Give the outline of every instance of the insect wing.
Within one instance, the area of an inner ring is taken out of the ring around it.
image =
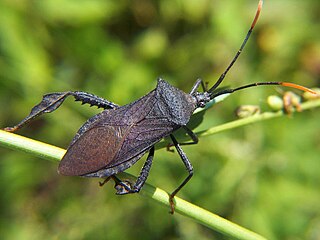
[[[155,119],[149,118],[145,118],[145,119],[131,127],[123,143],[121,148],[115,158],[113,163],[129,161],[128,155],[133,157],[137,155],[142,152],[149,150],[152,146],[161,140],[162,138],[167,136],[175,130],[181,126],[169,122],[167,118]]]
[[[134,102],[116,109],[107,110],[95,116],[91,119],[79,131],[59,165],[58,171],[63,175],[85,175],[96,172],[102,169],[110,169],[112,174],[122,171],[131,166],[146,152],[156,143],[160,141],[163,137],[167,136],[181,126],[172,122],[169,115],[165,113],[167,109],[162,107],[160,111],[159,105],[161,103],[154,90],[148,94]]]
[[[153,91],[136,101],[128,105],[123,106],[116,109],[107,110],[91,118],[82,126],[73,140],[66,153],[60,163],[58,168],[58,172],[63,175],[76,176],[83,175],[94,172],[107,167],[112,167],[135,156],[129,156],[124,160],[117,158],[115,163],[114,161],[115,157],[119,152],[124,141],[135,123],[142,121],[147,114],[153,109],[154,103],[156,100],[154,97],[155,92]],[[137,150],[141,155],[141,150],[137,149]],[[142,109],[145,111],[138,111]]]
[[[73,144],[69,147],[67,152],[64,156],[59,165],[58,170],[60,174],[65,175],[73,176],[77,176],[96,171],[104,167],[113,160],[116,154],[121,146],[123,139],[122,134],[128,126],[104,126],[102,127],[96,127],[92,128],[87,131]]]

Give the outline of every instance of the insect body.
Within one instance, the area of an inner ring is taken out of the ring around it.
[[[249,84],[236,88],[219,91],[216,90],[242,51],[255,25],[262,6],[262,0],[260,0],[257,12],[253,22],[238,52],[228,67],[215,84],[209,89],[205,88],[201,79],[197,80],[190,92],[186,93],[174,87],[162,79],[158,79],[158,84],[154,90],[137,100],[127,105],[121,106],[89,93],[81,92],[63,92],[44,95],[42,101],[32,109],[30,114],[17,125],[5,130],[13,132],[22,127],[39,115],[56,110],[68,96],[73,96],[77,101],[104,108],[105,110],[89,119],[79,130],[72,141],[58,167],[59,173],[63,175],[88,177],[113,178],[116,182],[117,194],[123,194],[139,192],[148,177],[154,155],[154,145],[163,138],[169,135],[189,174],[184,180],[169,196],[172,214],[174,210],[173,198],[182,187],[189,181],[193,174],[193,166],[181,148],[178,142],[173,135],[174,131],[182,127],[195,143],[199,142],[197,136],[186,126],[195,109],[203,107],[210,101],[221,95],[231,93],[240,90],[261,85],[279,85],[296,88],[301,90],[313,92],[306,88],[292,83],[282,82],[262,82]],[[130,167],[140,159],[146,152],[150,152],[137,180],[134,184],[118,179],[115,175]],[[197,90],[202,84],[203,92]]]
[[[59,172],[64,175],[81,175],[99,177],[103,177],[110,176],[123,171],[134,164],[138,160],[156,143],[177,129],[187,124],[193,112],[196,108],[196,99],[191,95],[185,93],[178,89],[173,87],[163,80],[159,79],[156,89],[134,102],[127,105],[112,108],[104,111],[88,120],[80,129],[68,149],[59,166]]]

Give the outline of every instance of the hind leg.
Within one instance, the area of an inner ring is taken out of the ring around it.
[[[42,100],[37,106],[33,107],[29,115],[16,125],[12,127],[8,127],[4,129],[5,131],[12,132],[16,131],[26,125],[35,118],[45,113],[49,113],[55,110],[60,107],[60,106],[68,96],[73,96],[76,101],[80,101],[84,104],[88,103],[88,104],[106,109],[112,109],[118,107],[118,105],[102,98],[95,95],[89,93],[76,91],[72,92],[71,90],[67,92],[63,92],[51,93],[44,95]]]

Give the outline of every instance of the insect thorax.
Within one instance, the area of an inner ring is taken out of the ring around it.
[[[191,95],[184,92],[179,89],[174,87],[159,77],[158,82],[156,89],[156,95],[158,99],[158,103],[159,111],[162,115],[166,115],[169,116],[170,120],[175,123],[181,126],[187,124],[193,112],[196,108],[196,99]]]

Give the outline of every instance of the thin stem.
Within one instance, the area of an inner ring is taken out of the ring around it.
[[[211,229],[218,231],[223,234],[230,236],[236,239],[242,239],[263,240],[265,238],[253,232],[227,220],[204,209],[194,205],[180,198],[176,197],[174,199],[176,212],[191,218],[203,225]],[[24,151],[47,160],[52,160],[59,161],[65,153],[64,149],[60,148],[15,134],[0,130],[0,144],[9,148]],[[169,210],[169,194],[163,190],[146,183],[140,192],[142,196],[146,196],[153,199],[157,202],[167,206]],[[120,176],[127,178],[132,178],[136,180],[136,177],[126,173],[121,173]]]
[[[248,117],[246,118],[240,119],[223,124],[213,127],[203,131],[198,132],[195,134],[199,137],[208,136],[221,132],[239,127],[253,123],[278,117],[280,117],[285,115],[287,114],[283,111],[281,110],[277,112],[266,112]],[[318,107],[320,107],[320,99],[318,100],[308,101],[301,104],[301,111],[306,110]]]
[[[261,236],[251,231],[241,227],[206,210],[192,204],[175,196],[174,200],[175,202],[175,210],[176,212],[191,218],[203,225],[224,234],[235,238],[236,239],[266,239]],[[0,145],[16,150],[21,150],[42,158],[48,160],[59,161],[65,153],[65,150],[48,144],[37,141],[11,133],[0,130]],[[238,120],[214,127],[198,133],[198,136],[208,136],[223,131],[246,125],[247,124],[277,117],[283,116],[284,114],[282,110],[277,112],[268,112],[243,119]],[[169,194],[164,191],[149,184],[145,184],[141,192],[141,196],[146,196],[164,205],[169,206]],[[320,99],[316,100],[310,101],[301,104],[301,109],[304,110],[315,108],[320,106]],[[137,178],[126,173],[122,173],[123,176],[131,178]]]
[[[30,153],[35,156],[42,158],[46,160],[55,161],[60,161],[60,160],[63,156],[65,154],[65,150],[61,148],[51,145],[38,141],[25,137],[15,134],[1,130],[0,131],[0,145],[10,148],[14,150],[20,150],[25,152]]]
[[[178,197],[174,197],[175,207],[175,213],[179,213],[192,219],[205,226],[209,228],[217,231],[223,234],[236,239],[256,240],[261,239],[267,239],[249,230],[244,228],[221,217],[204,209],[197,206]],[[168,193],[158,188],[153,187],[149,184],[145,184],[140,194],[144,196],[150,197],[160,203],[169,206],[168,201],[169,198]]]
[[[287,115],[284,111],[280,110],[281,111],[273,112],[266,112],[259,114],[247,117],[248,118],[239,119],[207,129],[202,131],[196,132],[195,133],[199,138],[202,137],[213,135],[224,131],[230,130],[250,124],[258,122],[283,116]],[[301,109],[302,111],[320,107],[320,99],[316,100],[314,100],[305,102],[301,104]],[[156,149],[164,148],[167,147],[169,142],[165,140],[161,142],[156,145]],[[182,142],[186,142],[190,141],[190,137],[186,135],[184,136],[179,136],[179,141]]]

